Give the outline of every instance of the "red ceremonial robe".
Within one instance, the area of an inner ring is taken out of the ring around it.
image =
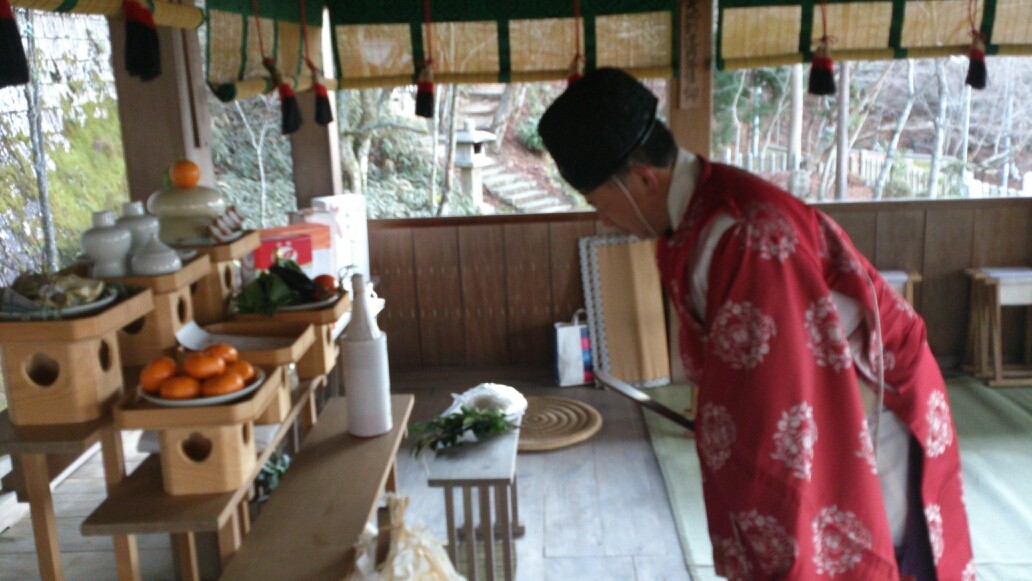
[[[897,292],[887,285],[833,220],[767,182],[736,168],[701,160],[701,176],[676,233],[659,241],[657,257],[666,288],[682,322],[681,353],[688,376],[699,387],[696,444],[702,467],[704,496],[717,573],[733,579],[822,579],[891,580],[900,578],[876,468],[871,433],[859,394],[858,371],[829,292],[836,291],[858,302],[865,342],[862,360],[875,375],[879,367],[878,322],[884,347],[885,403],[908,427],[921,448],[921,495],[931,551],[939,581],[974,581],[974,569],[962,492],[959,452],[943,378],[927,344],[924,323]],[[700,232],[722,212],[737,222],[721,238],[711,261],[705,318],[699,322],[691,306],[690,277]]]

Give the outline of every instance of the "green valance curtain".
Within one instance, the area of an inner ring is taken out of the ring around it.
[[[423,0],[313,0],[305,3],[311,56],[316,60],[321,32],[321,6],[329,9],[334,70],[338,89],[414,84],[417,67],[426,59],[426,34],[432,34],[434,73],[437,82],[500,82],[565,79],[575,51],[574,0],[431,0],[431,27],[425,25]],[[581,0],[580,45],[588,66],[622,66],[641,77],[671,77],[678,71],[677,30],[679,0]],[[242,98],[269,89],[258,50],[252,0],[209,0],[207,4],[208,36],[208,82],[222,99]],[[301,91],[311,84],[300,58],[300,5],[294,0],[261,0],[258,5],[267,52],[272,45],[279,67]]]
[[[967,54],[971,44],[969,11],[974,14],[975,26],[987,40],[987,54],[1032,55],[1032,4],[1027,0],[895,0],[882,1],[829,0],[826,6],[827,34],[836,40],[831,46],[832,56],[838,60],[882,60]],[[821,33],[821,11],[819,1],[755,0],[719,0],[717,44],[718,68],[751,68],[809,61]]]

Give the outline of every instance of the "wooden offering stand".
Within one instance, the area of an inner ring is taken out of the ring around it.
[[[0,321],[0,352],[3,356],[5,385],[11,422],[17,426],[64,424],[86,422],[104,416],[123,384],[122,369],[123,361],[116,335],[121,327],[149,314],[154,308],[154,296],[150,290],[142,290],[95,314],[74,319],[47,321]]]
[[[330,305],[321,309],[297,311],[281,311],[270,317],[258,314],[247,314],[239,315],[240,321],[262,321],[280,323],[302,323],[314,325],[315,339],[313,344],[297,364],[298,375],[302,380],[322,376],[330,372],[335,366],[339,353],[333,334],[336,323],[349,311],[351,304],[351,295],[345,293]]]
[[[210,261],[207,255],[198,255],[176,272],[154,276],[137,276],[114,278],[105,280],[150,288],[153,292],[154,309],[145,316],[129,322],[118,331],[123,366],[143,366],[161,352],[167,352],[177,345],[175,333],[186,323],[193,320],[194,314],[192,297],[195,284],[210,271]]]
[[[24,481],[25,495],[30,507],[40,577],[47,581],[64,579],[48,467],[48,457],[81,455],[100,440],[102,449],[105,478],[109,489],[117,485],[125,476],[121,437],[110,425],[110,409],[124,383],[116,330],[153,310],[153,292],[144,288],[95,314],[73,319],[48,321],[13,321],[0,323],[0,345],[5,365],[4,376],[9,408],[0,414],[0,453],[10,453]],[[114,540],[119,579],[139,579],[139,564],[133,536],[117,535]]]
[[[135,391],[126,394],[114,407],[114,425],[123,430],[142,429],[159,430],[161,470],[165,493],[172,495],[203,494],[233,491],[242,486],[251,476],[255,468],[256,456],[253,430],[254,422],[265,410],[283,385],[285,372],[283,367],[262,368],[266,376],[263,384],[254,392],[237,401],[218,405],[191,407],[165,407],[153,404],[139,397]]]
[[[222,321],[228,318],[228,309],[230,298],[240,290],[239,261],[260,246],[260,236],[257,230],[247,230],[239,238],[228,243],[209,246],[196,247],[197,251],[210,259],[211,265],[209,272],[199,281],[197,292],[194,296],[194,319],[201,325]]]
[[[235,346],[243,359],[257,366],[285,367],[299,362],[315,342],[315,331],[313,325],[304,323],[292,323],[268,321],[236,321],[205,326],[204,330]],[[289,378],[285,378],[280,389],[265,410],[256,418],[255,423],[259,425],[277,424],[283,422],[291,407],[291,388]],[[265,346],[259,347],[259,342],[267,339],[280,340],[278,347]]]

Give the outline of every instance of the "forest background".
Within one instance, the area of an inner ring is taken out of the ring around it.
[[[846,115],[838,115],[840,97],[804,98],[801,166],[806,184],[797,194],[808,200],[834,199],[835,150],[838,127],[846,127],[850,149],[877,158],[874,177],[852,176],[838,200],[967,196],[964,176],[1009,188],[1002,193],[1021,193],[1024,174],[1032,170],[1028,147],[1032,134],[1032,67],[1027,59],[990,57],[990,87],[977,93],[964,90],[965,58],[852,63]],[[106,21],[97,17],[17,11],[22,34],[32,61],[33,83],[0,90],[0,285],[7,284],[20,272],[60,267],[71,262],[79,252],[79,236],[90,224],[92,211],[118,208],[128,197]],[[455,133],[468,113],[476,109],[478,126],[498,135],[488,154],[507,172],[568,199],[573,209],[586,209],[583,200],[561,183],[536,134],[537,119],[565,83],[507,85],[488,98],[477,86],[440,85],[435,122],[413,116],[413,87],[338,92],[336,96],[344,188],[366,195],[370,218],[430,216],[519,211],[487,192],[485,207],[477,207],[460,192],[454,166]],[[289,140],[279,133],[279,111],[275,96],[261,96],[243,102],[221,103],[210,95],[216,186],[244,210],[253,227],[285,223],[287,211],[295,208]],[[747,71],[720,71],[715,75],[713,157],[745,165],[788,188],[792,177],[786,165],[791,111],[791,66]],[[665,103],[665,81],[647,81]]]

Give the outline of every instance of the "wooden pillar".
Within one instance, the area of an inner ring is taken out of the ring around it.
[[[303,121],[302,127],[291,135],[291,142],[294,178],[298,208],[310,207],[312,197],[334,195],[343,193],[339,147],[338,131],[336,122],[323,127],[315,122],[315,98],[312,89],[298,95]],[[337,115],[334,96],[331,91],[330,100],[335,120]]]
[[[712,0],[681,0],[680,42],[680,54],[681,71],[679,77],[670,81],[668,94],[670,106],[669,124],[676,141],[685,149],[706,157],[710,157],[712,126],[712,106],[713,30],[712,26],[714,5]]]
[[[713,0],[681,0],[680,7],[680,75],[668,83],[669,127],[677,143],[685,149],[708,158],[711,154],[712,110],[713,42]],[[671,379],[675,382],[685,382],[685,373],[680,355],[679,342],[679,324],[675,310],[670,308],[668,322]]]
[[[206,89],[203,78],[201,50],[197,30],[157,27],[161,55],[161,75],[147,83],[129,76],[125,70],[125,33],[122,18],[109,18],[113,67],[130,199],[145,201],[150,194],[163,186],[163,178],[169,166],[179,159],[187,158],[201,166],[201,185],[215,186],[211,151],[211,124],[206,103]]]

